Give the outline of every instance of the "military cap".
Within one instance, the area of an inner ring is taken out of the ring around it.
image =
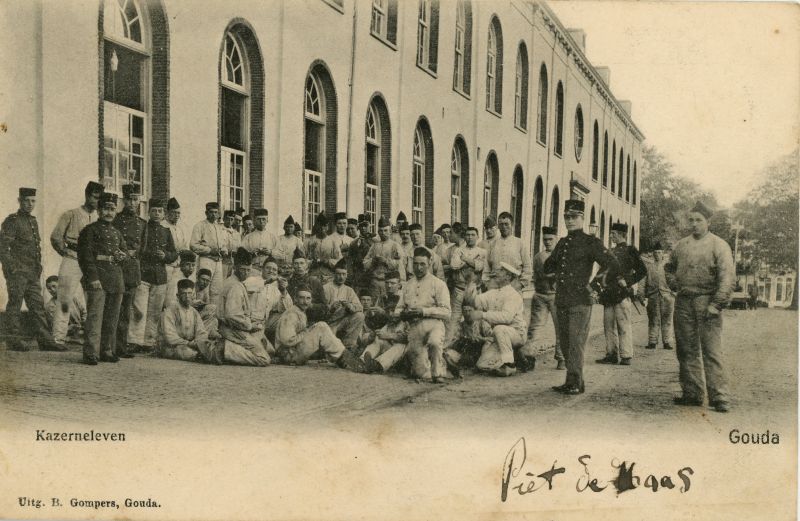
[[[368,288],[363,288],[358,291],[358,295],[359,297],[363,297],[367,296],[369,297],[373,297],[372,292],[372,290]]]
[[[195,253],[189,250],[185,250],[180,252],[180,263],[193,262],[195,262],[197,257]]]
[[[492,228],[496,226],[496,223],[493,217],[489,216],[484,221],[484,228]]]
[[[542,226],[541,231],[544,236],[549,236],[547,235],[553,236],[557,235],[557,231],[555,227],[551,226]]]
[[[695,213],[699,213],[708,219],[713,215],[713,211],[706,205],[700,201],[697,201],[694,207],[689,212]]]
[[[312,293],[312,291],[309,285],[308,284],[300,283],[295,289],[295,293],[304,292]]]
[[[430,260],[431,256],[431,255],[427,248],[421,247],[416,247],[413,252],[413,257],[422,256],[429,258]]]
[[[164,208],[164,204],[162,199],[158,198],[153,198],[149,199],[148,204],[149,208]]]
[[[571,213],[583,215],[585,211],[585,204],[583,200],[570,199],[565,201],[564,213],[566,214]]]
[[[218,210],[219,209],[219,205],[217,202],[211,201],[213,202],[207,202],[205,206],[206,211],[216,209]]]
[[[264,216],[268,216],[268,210],[264,208],[258,208],[253,211],[253,216],[256,217]]]
[[[501,219],[507,219],[513,222],[514,221],[514,217],[510,212],[506,211],[502,212],[498,215],[498,220]]]
[[[391,226],[391,222],[386,217],[382,216],[379,220],[378,225],[380,227],[384,227]]]
[[[656,251],[659,250],[663,251],[663,248],[661,243],[659,242],[661,241],[656,241],[654,245],[652,247],[652,251]]]
[[[252,221],[253,219],[253,217],[251,215],[247,214],[242,217],[243,222],[244,221]]]
[[[439,228],[440,231],[445,229],[445,228],[449,229],[453,228],[452,227],[450,223],[443,223]]]
[[[168,210],[172,210],[179,209],[180,205],[178,201],[175,197],[171,197],[167,202],[166,209]]]
[[[23,187],[19,188],[19,197],[22,197],[35,196],[37,190],[34,188],[26,188]]]
[[[234,264],[239,266],[252,265],[252,254],[248,250],[243,247],[239,247],[234,253],[233,256]]]
[[[198,270],[196,275],[197,277],[198,278],[205,275],[205,276],[212,277],[212,274],[210,270],[206,268],[202,268]]]
[[[627,233],[628,229],[628,225],[623,223],[613,223],[611,226],[611,231],[615,231],[623,233]]]
[[[195,286],[195,284],[192,280],[188,279],[182,279],[178,281],[177,286],[178,290],[191,288],[192,290]]]
[[[122,190],[123,198],[127,198],[133,195],[140,195],[138,187],[134,184],[127,184],[122,186]]]
[[[408,220],[403,211],[399,212],[396,218],[396,220],[397,222],[402,221],[406,221]]]
[[[108,205],[112,206],[116,208],[118,201],[118,194],[111,192],[104,192],[100,195],[99,202],[99,206],[103,207]]]
[[[289,215],[284,222],[284,225],[290,224],[294,225],[296,223],[291,215]]]
[[[463,230],[462,224],[460,222],[456,222],[452,224],[452,229],[456,234],[460,234]]]
[[[516,276],[518,276],[521,274],[520,270],[519,270],[513,266],[505,262],[501,262],[500,267],[504,269],[510,273]]]
[[[271,256],[266,257],[262,264],[262,266],[268,263],[273,263],[277,265],[279,263],[278,262],[274,257],[270,255]]]
[[[334,221],[342,220],[343,219],[347,219],[347,216],[345,212],[338,212],[334,214]]]
[[[240,216],[241,216],[245,214],[245,210],[242,206],[236,208],[235,213]]]
[[[102,193],[104,190],[104,185],[98,182],[93,181],[89,181],[86,186],[84,193],[88,195],[96,193]]]
[[[327,226],[328,223],[327,218],[324,212],[325,211],[323,211],[318,214],[316,218],[315,223],[316,226],[320,226],[322,227]]]
[[[359,223],[368,223],[368,220],[365,214],[358,214],[357,218]]]
[[[472,226],[467,226],[466,228],[465,226],[464,233],[467,234],[465,233],[469,231],[473,231],[477,234],[479,234],[479,230],[476,227]]]
[[[408,223],[406,222],[402,222],[402,224],[398,227],[398,231],[406,231],[410,230],[410,227]]]
[[[304,259],[306,258],[304,253],[303,252],[300,248],[295,248],[292,259],[294,260],[300,258]]]
[[[346,270],[348,268],[346,260],[342,258],[335,264],[334,269],[344,269]]]
[[[412,223],[411,225],[407,225],[407,226],[410,231],[419,230],[421,231],[422,229],[422,225],[418,223]]]
[[[390,280],[395,279],[400,280],[400,275],[396,268],[385,273],[385,280]]]
[[[351,224],[358,225],[359,221],[357,219],[353,218],[348,218],[347,221],[348,224]]]
[[[232,210],[225,210],[223,213],[223,217],[231,217],[235,216],[235,212]]]

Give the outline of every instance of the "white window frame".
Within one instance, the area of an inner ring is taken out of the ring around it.
[[[522,108],[523,72],[522,53],[518,48],[516,68],[515,89],[515,124],[518,128],[525,129],[527,125],[523,125],[522,119],[523,117]]]
[[[582,158],[582,152],[584,147],[585,133],[585,123],[582,108],[580,104],[576,107],[574,124],[575,128],[575,153],[576,161],[580,162]]]
[[[418,13],[417,57],[417,65],[425,69],[430,69],[430,46],[431,24],[431,0],[419,0]]]
[[[380,139],[381,135],[380,122],[374,104],[370,104],[367,115],[367,119],[365,127],[366,140],[365,151],[365,181],[364,212],[370,225],[370,231],[373,232],[377,230],[377,225],[381,210],[381,188],[380,184],[381,168],[381,155],[382,153]],[[377,148],[375,167],[375,178],[376,184],[369,183],[367,172],[368,159],[370,152],[370,146]]]
[[[115,146],[111,147],[105,146],[105,135],[104,139],[104,152],[110,153],[113,158],[112,173],[110,177],[103,176],[102,180],[106,190],[120,193],[124,184],[128,184],[130,180],[132,157],[142,158],[142,167],[140,189],[142,200],[147,201],[150,195],[150,154],[146,153],[150,150],[149,117],[146,113],[127,107],[104,101],[104,134],[108,135],[108,120],[116,117],[128,119],[126,124],[117,120],[118,129],[127,127],[127,143],[124,149],[119,146],[119,140],[115,139],[118,133],[113,133]],[[138,154],[133,152],[134,139],[132,135],[132,117],[142,118],[143,132],[143,137],[140,143],[142,152]],[[128,156],[128,169],[124,176],[119,170],[119,162],[122,155]]]
[[[493,183],[493,176],[494,172],[492,166],[491,155],[487,159],[484,170],[483,209],[483,220],[490,216],[491,212]]]
[[[128,28],[136,20],[139,24],[142,41],[140,42],[124,36],[123,34],[119,34],[111,24],[110,19],[118,20],[118,18],[109,16],[109,10],[112,8],[124,14],[124,7],[119,5],[118,0],[105,0],[104,5],[103,28],[103,37],[114,42],[139,51],[147,53],[148,49],[149,34],[147,31],[149,24],[145,17],[145,12],[141,7],[139,0],[125,0],[125,7],[129,4],[133,5],[137,11],[137,15],[135,19],[130,21],[126,21]]]
[[[457,222],[461,220],[462,206],[462,193],[461,189],[462,177],[462,165],[461,154],[458,146],[454,145],[451,154],[451,192],[450,196],[451,204],[451,222]]]
[[[222,58],[220,62],[220,88],[228,89],[246,96],[242,110],[243,114],[242,128],[244,133],[243,149],[237,149],[220,145],[220,174],[219,179],[220,211],[235,210],[239,207],[246,208],[249,202],[249,158],[250,136],[250,82],[247,57],[237,37],[230,32],[226,32]],[[233,43],[233,49],[239,56],[242,73],[242,84],[227,80],[227,73],[226,62],[228,58],[229,41]],[[240,157],[242,162],[242,186],[235,185],[231,178],[233,174],[231,170],[234,156]],[[238,203],[236,198],[231,199],[230,189],[238,190],[241,194],[241,199]]]
[[[510,210],[514,219],[515,224],[521,222],[521,215],[517,215],[517,198],[521,196],[518,192],[517,186],[517,182],[516,169],[512,175],[511,192]]]
[[[222,84],[226,87],[249,96],[249,76],[247,66],[247,57],[238,41],[237,37],[230,32],[226,32],[223,54],[223,59],[219,61],[221,69],[220,74]],[[240,62],[239,66],[242,71],[242,83],[240,84],[228,79],[227,69],[226,65],[229,60],[229,49],[231,54],[236,53],[239,57]],[[229,47],[229,42],[233,43],[233,49]]]
[[[464,0],[459,0],[456,9],[456,17],[455,38],[454,51],[455,55],[454,60],[454,69],[453,86],[455,90],[464,93],[465,56],[466,50],[466,6]]]
[[[237,206],[246,207],[249,199],[248,153],[235,149],[222,146],[220,148],[221,155],[220,160],[220,211],[231,210],[236,210]],[[236,157],[240,158],[241,162],[241,185],[236,184],[233,178],[234,174],[232,169],[236,161],[232,160]],[[237,191],[241,194],[241,198],[237,201],[236,197],[231,198],[230,192],[232,189]]]
[[[318,154],[320,159],[319,164],[323,167],[323,171],[316,171],[304,168],[303,191],[303,228],[305,233],[311,233],[317,215],[323,211],[325,202],[325,174],[324,167],[326,159],[325,155],[327,126],[324,95],[324,91],[318,77],[311,73],[306,80],[310,78],[317,96],[318,113],[308,111],[309,90],[305,86],[304,107],[304,118],[321,125]],[[305,155],[305,145],[302,151]],[[303,137],[305,140],[305,127]],[[319,190],[314,189],[318,186]]]
[[[370,28],[371,33],[384,40],[388,40],[388,8],[389,0],[373,0],[372,5]]]
[[[422,225],[424,230],[425,224],[425,175],[426,163],[424,139],[421,129],[417,126],[415,133],[413,150],[412,189],[412,222]]]
[[[494,24],[490,22],[487,45],[487,69],[486,86],[487,92],[486,109],[495,113],[496,97],[496,86],[497,40]]]

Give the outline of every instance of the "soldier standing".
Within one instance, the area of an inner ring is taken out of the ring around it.
[[[675,327],[682,396],[673,399],[677,405],[702,406],[704,392],[703,375],[710,405],[718,412],[728,412],[730,407],[727,380],[722,363],[722,319],[721,310],[730,300],[734,279],[734,265],[730,246],[723,240],[708,230],[708,220],[712,214],[711,210],[699,201],[689,213],[689,223],[692,233],[678,242],[665,269],[667,273],[674,274],[674,282],[677,289],[677,297],[675,305]]]
[[[566,369],[564,357],[558,337],[557,314],[555,302],[555,273],[548,274],[544,272],[544,263],[551,254],[557,240],[557,231],[555,227],[546,226],[541,229],[545,249],[535,255],[533,262],[533,280],[535,292],[532,303],[531,316],[527,335],[528,340],[520,351],[521,357],[524,365],[526,360],[534,360],[536,352],[535,344],[546,323],[548,314],[551,316],[556,333],[555,346],[555,359],[557,363],[556,369],[561,370]]]
[[[172,197],[167,201],[166,212],[166,218],[161,224],[169,230],[177,253],[179,257],[176,261],[166,267],[168,283],[164,308],[174,303],[177,297],[177,281],[183,278],[180,267],[180,255],[185,251],[189,251],[189,247],[188,238],[183,227],[179,222],[181,214],[180,205],[176,198]]]
[[[619,263],[622,277],[617,284],[612,284],[605,286],[600,295],[600,303],[604,305],[604,327],[606,343],[606,354],[604,358],[597,360],[597,363],[630,365],[633,353],[631,318],[631,301],[632,289],[634,285],[646,276],[647,270],[636,248],[626,244],[628,225],[620,223],[616,223],[611,226],[610,235],[610,241],[615,245],[612,251]]]
[[[37,220],[32,214],[36,198],[36,188],[19,188],[19,210],[5,218],[0,229],[0,258],[8,292],[8,300],[5,317],[8,331],[12,337],[10,349],[22,351],[28,350],[20,340],[20,310],[24,300],[34,319],[37,339],[40,349],[47,350],[63,351],[67,349],[63,344],[56,344],[48,327],[44,308],[40,278],[42,271],[41,241]]]
[[[242,246],[254,255],[253,262],[259,272],[266,258],[271,256],[277,244],[277,237],[266,229],[268,222],[268,210],[263,208],[254,209],[255,230],[247,235],[242,241]]]
[[[381,217],[378,224],[378,234],[380,238],[380,242],[373,243],[363,261],[363,267],[370,272],[370,288],[375,302],[379,303],[385,293],[385,275],[387,271],[399,271],[401,280],[405,280],[405,257],[401,247],[398,243],[391,239],[391,223],[387,218]]]
[[[123,210],[113,218],[113,225],[121,232],[125,242],[124,249],[127,255],[121,261],[121,267],[124,279],[125,289],[119,314],[119,327],[117,331],[117,349],[121,357],[131,357],[127,346],[131,311],[139,320],[143,317],[145,310],[141,309],[133,309],[136,292],[141,280],[139,257],[142,236],[146,223],[138,214],[139,210],[140,195],[136,186],[132,184],[122,186],[123,196]]]
[[[236,212],[232,210],[225,210],[223,214],[223,227],[227,234],[227,253],[222,255],[222,258],[224,270],[224,278],[226,279],[231,275],[234,263],[232,256],[234,252],[236,252],[241,244],[241,234],[234,226],[235,222]]]
[[[523,287],[530,282],[532,271],[531,259],[527,248],[519,238],[513,235],[513,216],[508,212],[502,212],[498,218],[498,227],[501,235],[495,239],[488,252],[489,280],[487,286],[491,289],[496,286],[493,282],[494,273],[499,270],[500,263],[504,262],[511,265],[521,272],[521,277],[515,279],[514,288],[521,292]]]
[[[78,241],[78,261],[83,274],[83,284],[87,294],[87,317],[85,325],[86,332],[83,353],[83,362],[89,365],[97,365],[98,361],[117,362],[119,359],[116,353],[117,329],[123,295],[126,289],[121,264],[127,256],[125,250],[128,246],[123,235],[112,223],[115,217],[117,205],[117,194],[106,192],[101,195],[99,206],[99,219],[88,225],[81,231]]]
[[[556,273],[556,281],[557,333],[566,362],[567,373],[565,384],[552,389],[569,395],[584,393],[583,366],[585,344],[588,336],[592,307],[592,301],[588,285],[595,261],[606,271],[606,280],[616,284],[619,279],[619,264],[615,257],[605,248],[599,239],[583,232],[585,203],[580,200],[566,200],[564,218],[568,235],[560,240],[544,264],[544,273]]]
[[[219,213],[219,204],[215,202],[208,202],[205,206],[206,219],[194,225],[190,242],[190,249],[199,256],[197,269],[208,269],[212,276],[211,284],[209,288],[210,301],[216,305],[223,288],[225,276],[222,258],[228,256],[228,236],[226,230],[218,223]]]
[[[58,276],[58,305],[54,310],[52,333],[56,343],[63,344],[66,340],[70,316],[74,314],[75,310],[71,308],[76,292],[80,290],[81,273],[77,260],[77,242],[80,231],[97,218],[96,212],[99,198],[104,189],[101,183],[90,181],[85,188],[85,200],[82,206],[67,211],[62,214],[50,237],[51,245],[62,258]]]
[[[647,349],[653,349],[657,347],[660,331],[664,349],[671,349],[674,343],[673,320],[673,311],[675,300],[674,294],[667,284],[664,268],[665,262],[663,255],[663,249],[660,242],[656,242],[653,248],[653,262],[646,262],[647,274],[645,289],[645,295],[647,299],[648,327],[648,342]]]

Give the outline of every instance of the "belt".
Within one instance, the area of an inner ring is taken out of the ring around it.
[[[115,257],[112,255],[98,255],[94,258],[98,261],[102,261],[114,263],[116,262]]]

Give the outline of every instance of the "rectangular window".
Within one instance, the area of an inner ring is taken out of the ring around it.
[[[456,26],[455,50],[454,71],[453,88],[459,91],[463,91],[464,65],[464,42],[465,34],[464,27]]]
[[[770,278],[766,278],[768,279],[765,279],[765,286],[764,284],[765,292],[765,299],[768,303],[771,299],[771,293],[772,283]]]
[[[132,184],[137,185],[144,201],[149,197],[149,186],[147,174],[146,139],[146,115],[147,114],[105,101],[104,106],[104,169],[102,181],[106,189],[110,191],[121,192],[121,187],[126,184]]]
[[[228,210],[232,210],[241,207],[245,207],[246,195],[246,156],[243,152],[225,147],[221,147],[221,171],[220,187],[221,211]]]
[[[783,292],[783,284],[782,282],[778,282],[776,286],[775,300],[778,302],[782,302]]]
[[[370,223],[370,232],[374,233],[377,229],[378,212],[378,208],[377,204],[378,200],[378,186],[371,184],[366,185],[365,193],[364,212],[368,222]]]
[[[486,106],[487,110],[495,111],[495,56],[490,53],[487,56],[487,77],[486,82],[487,95]]]
[[[429,68],[430,31],[430,9],[429,5],[430,0],[422,0],[419,4],[418,29],[417,52],[417,64],[424,68]]]
[[[413,169],[412,190],[412,222],[414,223],[423,224],[423,214],[424,208],[423,193],[424,165],[421,163],[415,160]]]
[[[319,172],[311,170],[305,170],[306,175],[305,214],[303,221],[306,227],[305,232],[310,233],[316,217],[322,210],[322,176]]]
[[[104,64],[114,64],[116,55],[116,72],[113,65],[105,66],[104,91],[104,100],[119,105],[140,111],[145,111],[145,88],[147,56],[105,39],[104,44]]]
[[[221,146],[243,151],[247,150],[245,140],[247,124],[246,117],[247,112],[246,108],[247,96],[227,88],[221,88]]]
[[[460,176],[453,175],[451,178],[451,218],[450,222],[452,223],[460,221],[461,217],[461,180]]]
[[[388,18],[387,8],[388,0],[373,0],[371,23],[371,32],[383,39],[387,39],[388,32],[388,28],[387,24]]]
[[[309,170],[313,170],[319,173],[323,171],[323,166],[321,162],[323,142],[323,132],[324,126],[305,117],[305,169]]]

